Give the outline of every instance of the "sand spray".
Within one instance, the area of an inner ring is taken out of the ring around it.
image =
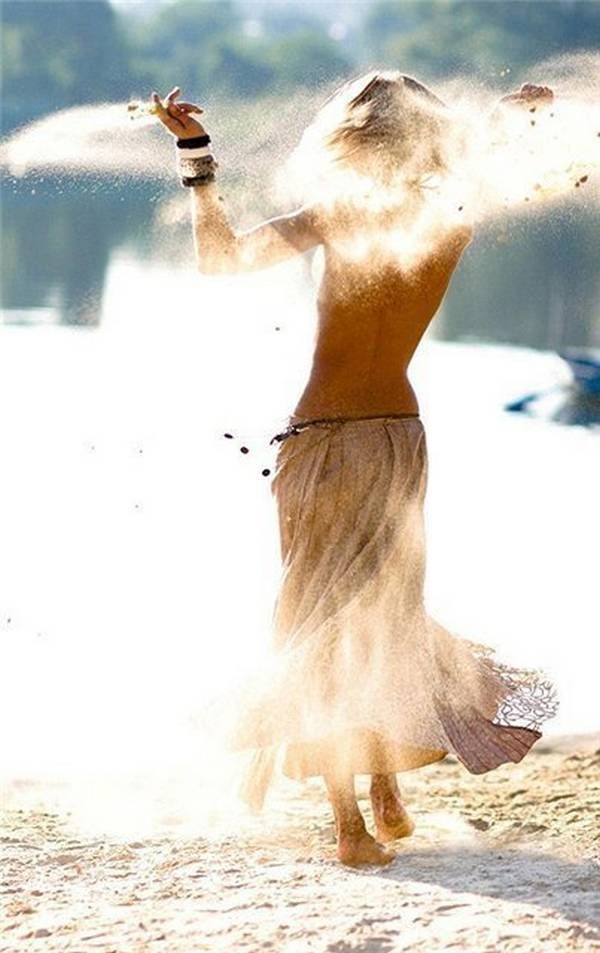
[[[425,201],[420,212],[400,230],[347,237],[345,252],[357,258],[371,257],[375,242],[385,255],[393,254],[416,266],[431,250],[449,224],[484,224],[503,218],[515,226],[533,214],[550,217],[558,206],[576,216],[582,207],[597,208],[600,198],[600,55],[588,53],[547,61],[530,71],[531,82],[549,84],[555,91],[555,102],[542,108],[511,110],[491,127],[488,118],[500,94],[460,77],[433,85],[436,93],[455,110],[460,134],[448,140],[448,176],[424,180]],[[132,687],[128,705],[115,705],[108,721],[97,694],[82,692],[71,716],[85,727],[78,743],[100,745],[96,766],[61,756],[59,738],[51,755],[34,733],[28,740],[27,758],[15,770],[13,777],[39,777],[57,782],[56,795],[92,825],[127,837],[151,831],[177,817],[175,831],[211,833],[245,817],[236,796],[247,758],[227,752],[227,738],[246,676],[271,664],[265,641],[234,670],[226,656],[216,660],[211,674],[198,672],[198,703],[194,711],[180,709],[166,716],[152,695]],[[297,93],[283,104],[275,99],[258,104],[206,106],[205,120],[219,155],[225,199],[231,194],[235,220],[252,224],[259,216],[285,210],[299,200],[332,203],[350,195],[359,208],[381,210],[403,195],[400,179],[395,197],[348,171],[331,178],[323,154],[303,147],[300,174],[291,154],[325,95],[322,91]],[[177,186],[172,140],[150,112],[133,120],[125,102],[73,107],[27,124],[0,142],[0,163],[9,180],[55,177],[63,181],[78,179],[85,190],[88,175],[135,184],[152,179],[160,187]],[[188,196],[182,191],[164,198],[156,213],[157,240],[168,243],[173,230],[189,226]],[[70,714],[66,705],[63,724]]]

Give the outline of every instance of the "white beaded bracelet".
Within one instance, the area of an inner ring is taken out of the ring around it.
[[[207,135],[186,139],[177,139],[176,144],[177,168],[179,173],[182,186],[186,187],[209,184],[215,180],[215,173],[218,165],[209,147],[210,137]]]

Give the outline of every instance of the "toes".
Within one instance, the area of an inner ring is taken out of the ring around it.
[[[387,865],[393,861],[397,857],[396,853],[392,850],[388,848],[382,847],[377,855],[377,859],[373,861],[373,862],[383,866]]]
[[[368,834],[367,838],[363,838],[358,841],[338,843],[338,857],[344,865],[354,867],[362,865],[386,865],[392,862],[396,856],[395,852],[389,848],[383,846]]]
[[[381,843],[388,843],[394,840],[410,836],[414,832],[415,826],[413,821],[409,814],[403,809],[393,817],[378,817],[375,819],[376,833],[376,839]]]
[[[376,828],[376,837],[377,841],[383,844],[389,843],[395,840],[403,839],[412,835],[414,831],[414,824],[404,825],[393,828]]]

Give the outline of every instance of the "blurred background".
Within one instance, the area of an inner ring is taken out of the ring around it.
[[[185,98],[201,103],[218,154],[223,191],[233,222],[249,226],[278,207],[267,183],[332,85],[373,65],[400,69],[447,91],[457,82],[493,96],[528,82],[546,83],[555,75],[538,64],[599,49],[600,3],[571,0],[459,2],[455,0],[217,0],[2,0],[1,264],[0,427],[0,665],[7,682],[0,701],[0,721],[12,729],[2,753],[7,771],[69,770],[87,760],[99,764],[176,751],[180,726],[215,685],[247,662],[267,637],[278,577],[277,532],[265,470],[272,470],[275,456],[268,439],[292,410],[309,366],[314,328],[314,272],[311,255],[250,276],[208,277],[194,270],[188,196],[178,185],[169,135],[155,124],[129,123],[125,103],[180,84]],[[428,605],[443,624],[471,638],[497,646],[506,660],[545,667],[560,689],[561,713],[549,730],[575,732],[598,730],[598,540],[600,536],[600,289],[598,209],[580,190],[576,203],[555,204],[544,214],[504,217],[481,227],[410,370],[427,428],[431,463],[428,502]],[[26,157],[17,170],[5,156],[15,142]]]
[[[177,82],[187,97],[204,104],[213,137],[224,150],[223,173],[231,194],[244,171],[244,207],[286,145],[290,147],[331,84],[374,65],[399,68],[433,84],[457,75],[468,76],[471,84],[507,92],[524,80],[543,81],[530,70],[542,60],[597,47],[600,42],[600,4],[586,0],[454,2],[450,0],[361,0],[343,3],[325,0],[186,0],[3,0],[2,11],[2,136],[31,120],[72,106],[147,97],[154,87],[164,95]],[[164,159],[165,176],[140,161],[134,177],[96,176],[92,162],[82,182],[30,174],[3,182],[2,269],[2,305],[5,322],[44,321],[93,324],[100,319],[100,300],[116,254],[125,247],[140,260],[148,255],[146,236],[157,216],[156,204],[175,194],[170,152]],[[577,217],[554,212],[552,224],[533,219],[508,233],[505,224],[489,228],[467,255],[436,324],[435,334],[452,340],[470,338],[552,348],[568,345],[600,346],[599,283],[596,250],[597,215],[582,205]],[[179,254],[191,254],[190,236],[184,230],[178,240]]]

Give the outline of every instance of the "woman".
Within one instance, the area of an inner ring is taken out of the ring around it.
[[[286,431],[275,438],[279,445],[273,489],[278,503],[284,573],[275,616],[275,666],[268,683],[254,698],[236,738],[239,746],[256,749],[247,789],[248,798],[260,804],[278,753],[288,777],[324,776],[336,823],[338,856],[345,864],[388,863],[395,855],[384,843],[410,834],[414,826],[401,801],[395,773],[439,760],[451,751],[475,774],[521,759],[540,736],[539,723],[554,712],[552,688],[535,673],[511,669],[494,662],[491,651],[451,635],[426,615],[423,603],[425,560],[423,506],[427,477],[427,448],[418,403],[406,373],[415,349],[436,312],[472,231],[465,208],[443,184],[452,181],[452,161],[461,138],[445,105],[415,80],[396,72],[372,72],[346,84],[327,100],[304,135],[294,160],[312,182],[315,200],[242,234],[234,232],[222,207],[208,135],[193,115],[203,112],[197,105],[178,101],[178,87],[163,102],[153,93],[154,110],[175,137],[182,184],[190,187],[195,248],[200,271],[213,274],[262,268],[321,245],[325,264],[318,295],[319,323],[311,375]],[[354,794],[354,774],[369,774],[376,837],[368,834]],[[518,108],[542,105],[553,97],[546,87],[525,86],[507,99]]]

